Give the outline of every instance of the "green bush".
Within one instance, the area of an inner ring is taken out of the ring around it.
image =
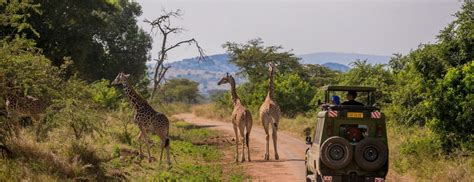
[[[85,82],[71,77],[63,86],[60,97],[53,100],[51,105],[48,110],[46,116],[49,125],[53,127],[65,127],[68,131],[74,135],[76,139],[81,139],[86,134],[90,134],[94,132],[99,132],[104,119],[100,113],[99,106],[92,102],[92,95],[90,91],[91,89]]]
[[[462,146],[474,152],[474,117],[473,113],[474,103],[474,60],[459,69],[454,68],[450,69],[442,80],[439,80],[438,84],[431,96],[433,99],[427,102],[428,107],[431,109],[432,120],[427,125],[438,134],[442,142],[444,148],[448,153],[454,148],[458,148]]]
[[[103,107],[110,109],[117,109],[121,100],[121,95],[119,91],[115,88],[109,86],[109,81],[105,79],[102,79],[91,84],[91,88],[92,100]]]

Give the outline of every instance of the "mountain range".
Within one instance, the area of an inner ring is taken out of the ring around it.
[[[167,72],[166,79],[177,78],[186,78],[195,81],[199,83],[199,89],[202,94],[207,95],[210,90],[228,89],[228,85],[222,86],[216,86],[219,79],[227,73],[234,74],[239,71],[238,67],[229,62],[229,56],[226,54],[218,54],[209,56],[208,59],[199,61],[197,58],[189,58],[165,64],[171,67]],[[344,72],[350,71],[350,63],[358,59],[361,60],[367,60],[368,63],[375,64],[384,64],[388,63],[390,56],[375,55],[348,53],[324,52],[317,53],[305,54],[298,56],[302,59],[299,61],[303,64],[319,64],[333,70]],[[147,65],[149,69],[149,76],[153,75],[153,70],[154,62],[148,62]],[[235,76],[237,84],[244,81],[246,79],[240,76]]]

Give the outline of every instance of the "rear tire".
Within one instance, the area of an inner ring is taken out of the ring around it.
[[[367,170],[368,171],[375,171],[379,169],[384,166],[387,162],[388,156],[388,149],[386,145],[381,141],[376,139],[371,138],[367,138],[365,139],[364,139],[358,143],[355,149],[355,160],[358,165],[363,169]]]
[[[347,139],[337,136],[333,136],[328,139],[322,144],[321,149],[321,160],[328,168],[336,170],[341,169],[347,166],[352,160],[354,152],[352,147]]]

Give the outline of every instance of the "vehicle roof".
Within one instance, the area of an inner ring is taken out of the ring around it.
[[[323,91],[351,91],[349,90],[358,91],[376,91],[376,89],[375,87],[359,86],[349,86],[334,85],[330,85],[322,87]]]

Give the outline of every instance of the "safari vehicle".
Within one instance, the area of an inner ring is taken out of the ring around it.
[[[312,136],[307,136],[306,141],[309,147],[306,151],[306,160],[305,158],[307,181],[375,181],[377,182],[384,181],[388,171],[388,150],[386,128],[385,117],[378,107],[374,106],[375,101],[374,96],[376,89],[372,87],[334,86],[323,86],[324,96],[324,103],[319,102],[321,109],[317,116],[317,125]],[[355,99],[364,105],[339,105],[331,104],[330,96],[335,95],[344,95],[350,91],[361,95]]]

